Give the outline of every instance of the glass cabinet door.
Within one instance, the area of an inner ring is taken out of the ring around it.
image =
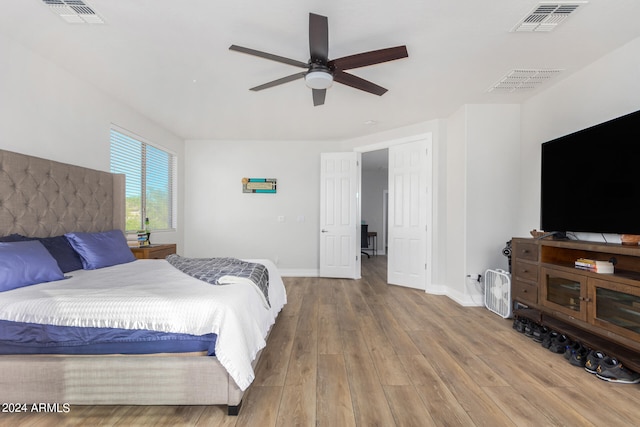
[[[586,305],[587,299],[587,277],[583,275],[571,272],[556,270],[542,267],[542,304],[574,318],[586,321],[587,317],[587,309]]]
[[[591,323],[632,339],[636,340],[640,339],[640,290],[636,287],[607,281],[598,279],[590,279],[590,285],[592,297],[595,304],[595,309]]]

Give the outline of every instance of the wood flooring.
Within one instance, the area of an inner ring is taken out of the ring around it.
[[[284,278],[289,300],[278,319],[256,372],[256,379],[247,393],[239,417],[228,417],[224,406],[73,406],[67,414],[0,414],[0,426],[252,426],[325,426],[329,427],[374,426],[640,426],[640,386],[607,383],[568,363],[562,355],[554,354],[512,329],[512,322],[480,307],[464,308],[446,297],[386,284],[386,258],[379,256],[363,260],[363,279],[354,281],[316,278]]]

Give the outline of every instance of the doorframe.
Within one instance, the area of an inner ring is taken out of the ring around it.
[[[383,190],[383,225],[382,223],[383,228],[381,242],[382,250],[382,254],[387,255],[387,250],[388,228],[388,200],[389,190]],[[380,249],[377,251],[380,252]]]
[[[429,148],[431,151],[431,163],[426,166],[431,170],[428,171],[429,175],[428,182],[430,190],[427,203],[431,212],[430,217],[431,220],[427,222],[427,241],[426,256],[427,268],[425,274],[425,293],[431,288],[433,277],[433,241],[435,208],[435,199],[436,195],[434,187],[434,181],[433,176],[435,156],[433,140],[434,136],[434,132],[427,132],[411,136],[379,142],[373,144],[354,147],[352,151],[363,153],[385,149],[394,146],[426,139],[430,141]],[[357,204],[357,210],[361,213],[361,197],[358,197]],[[361,277],[361,266],[358,262],[357,271],[357,276]],[[359,162],[358,168],[361,174],[362,162]],[[385,220],[388,220],[388,214]]]

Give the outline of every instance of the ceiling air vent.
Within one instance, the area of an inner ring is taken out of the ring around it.
[[[78,23],[103,24],[104,20],[83,0],[42,0],[53,12],[69,23]]]
[[[557,75],[564,70],[558,69],[514,69],[508,73],[501,79],[491,87],[488,90],[488,92],[501,93],[512,93],[518,91],[531,90],[535,89]]]
[[[579,7],[588,3],[587,1],[576,1],[574,2],[541,2],[519,22],[512,30],[512,32],[548,32],[553,30],[561,23],[572,13],[578,9]]]

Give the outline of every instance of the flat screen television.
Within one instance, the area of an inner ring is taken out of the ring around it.
[[[640,111],[638,111],[547,142],[542,144],[541,193],[541,211],[540,228],[548,233],[553,232],[560,236],[564,233],[577,232],[628,234],[640,235]]]

